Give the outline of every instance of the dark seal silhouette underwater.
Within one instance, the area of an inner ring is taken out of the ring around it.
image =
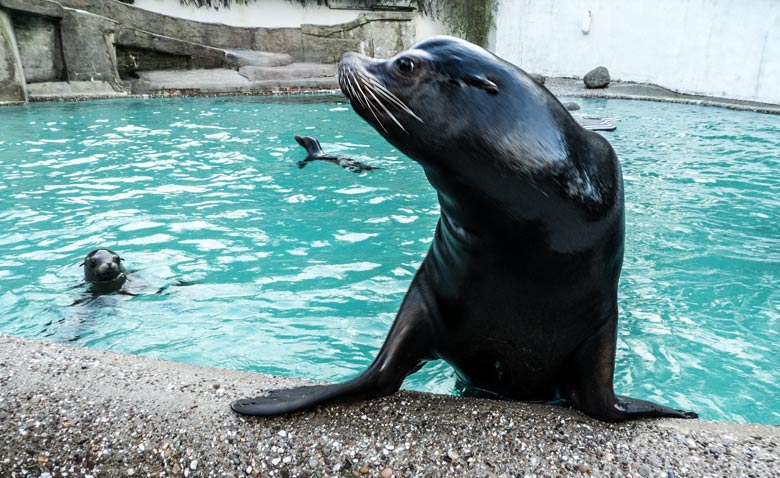
[[[303,168],[309,163],[313,161],[324,161],[336,164],[347,170],[357,173],[379,169],[379,168],[361,163],[353,159],[339,156],[332,156],[324,153],[317,139],[309,136],[301,136],[295,135],[294,138],[299,145],[305,148],[308,154],[306,158],[297,163],[299,168]]]

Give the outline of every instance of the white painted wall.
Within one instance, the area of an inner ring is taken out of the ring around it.
[[[650,83],[683,92],[780,104],[780,0],[500,0],[494,47],[496,54],[528,71],[554,76],[569,76],[580,77],[596,66],[602,65],[608,68],[613,79]],[[581,29],[584,15],[589,9],[592,15],[590,33],[584,34]]]

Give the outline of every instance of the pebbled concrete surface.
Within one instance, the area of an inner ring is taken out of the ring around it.
[[[291,386],[302,382],[290,379],[202,367],[43,342],[0,336],[0,478],[118,477],[430,477],[455,476],[508,478],[513,477],[777,477],[780,469],[780,427],[679,420],[643,421],[617,425],[597,422],[571,410],[559,407],[405,392],[384,399],[328,407],[287,417],[264,419],[238,417],[228,409],[229,401],[273,387]]]

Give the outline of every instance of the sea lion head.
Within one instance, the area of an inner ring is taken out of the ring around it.
[[[84,280],[92,284],[103,284],[124,282],[125,278],[125,271],[121,263],[122,259],[118,254],[108,249],[96,249],[87,254],[82,265],[84,268]]]
[[[576,123],[555,98],[522,70],[475,45],[453,37],[438,36],[421,41],[390,59],[377,60],[353,53],[346,53],[340,61],[339,74],[340,87],[355,111],[391,143],[423,166],[446,168],[451,173],[459,171],[465,175],[470,174],[469,167],[485,168],[486,164],[469,164],[468,157],[496,157],[497,166],[528,171],[550,168],[567,157],[566,130],[576,127]]]

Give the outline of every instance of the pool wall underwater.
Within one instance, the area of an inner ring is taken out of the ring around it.
[[[429,244],[438,211],[433,192],[417,166],[385,143],[338,98],[307,97],[105,101],[86,103],[32,105],[3,109],[0,154],[2,186],[0,289],[0,334],[58,341],[185,362],[317,380],[338,381],[354,375],[370,363]],[[621,317],[616,382],[617,392],[699,411],[706,419],[777,424],[780,407],[777,344],[780,333],[777,285],[780,274],[777,188],[780,117],[689,106],[583,99],[583,112],[618,118],[618,131],[608,136],[623,162],[627,200],[627,250],[620,292]],[[81,296],[79,263],[88,250],[102,246],[118,250],[134,273],[139,296],[106,296],[82,308],[70,305]],[[381,169],[358,176],[331,164],[295,165],[306,153],[291,140],[293,134],[317,135],[328,153],[350,155]],[[409,378],[406,388],[451,393],[455,377],[439,362]]]

